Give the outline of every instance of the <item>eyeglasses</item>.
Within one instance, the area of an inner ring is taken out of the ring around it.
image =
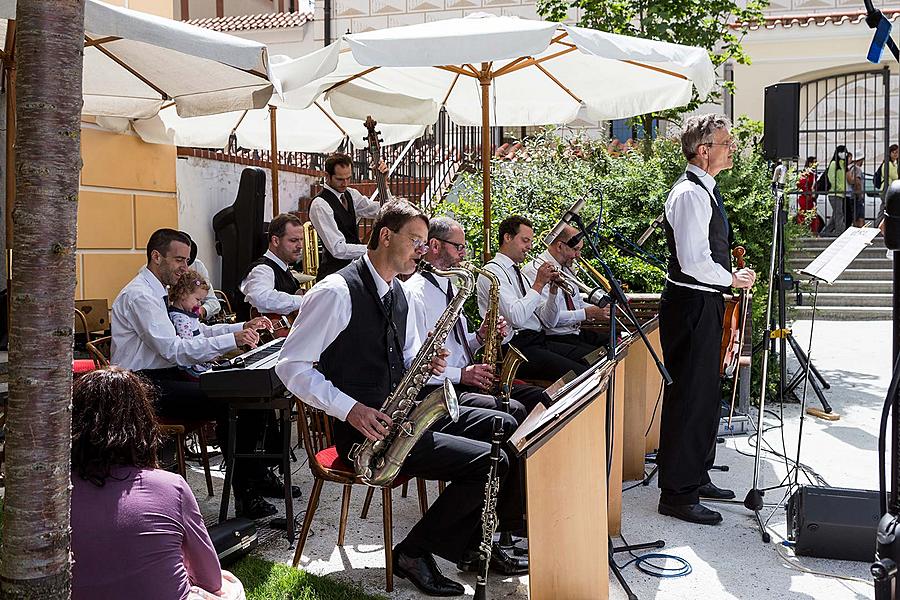
[[[412,235],[407,233],[403,233],[403,235],[409,238],[412,242],[414,250],[418,253],[423,254],[427,252],[428,248],[428,242]],[[402,233],[400,232],[394,232],[397,233]]]
[[[467,243],[457,243],[441,238],[434,237],[436,238],[432,238],[444,243],[451,245],[456,251],[461,253],[465,251],[467,247]]]
[[[703,145],[710,146],[727,146],[732,150],[736,150],[738,146],[736,140],[732,140],[728,142],[718,143],[706,143]]]

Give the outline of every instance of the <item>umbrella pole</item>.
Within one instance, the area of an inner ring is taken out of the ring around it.
[[[269,104],[270,120],[271,150],[270,148],[271,166],[272,198],[273,208],[272,218],[279,214],[279,197],[278,174],[278,163],[276,111],[276,106]]]
[[[482,63],[482,71],[479,79],[481,87],[482,103],[482,174],[483,196],[483,258],[486,263],[491,257],[490,245],[491,227],[491,214],[490,167],[491,148],[489,108],[489,91],[491,83],[488,63]]]

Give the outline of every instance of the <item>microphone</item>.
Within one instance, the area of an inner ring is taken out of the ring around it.
[[[885,196],[884,239],[885,246],[890,250],[900,250],[900,180],[896,180],[890,185]]]
[[[585,198],[580,198],[573,203],[570,207],[563,215],[551,231],[545,236],[543,241],[546,246],[551,245],[562,232],[566,226],[571,224],[575,216],[579,215],[585,202]]]

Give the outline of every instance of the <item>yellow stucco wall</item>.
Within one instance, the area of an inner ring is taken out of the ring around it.
[[[76,299],[106,299],[110,305],[120,290],[146,262],[145,243],[151,232],[160,227],[178,228],[175,174],[176,149],[172,146],[146,144],[134,135],[119,135],[100,130],[93,123],[94,119],[85,115],[82,128],[82,158],[81,187],[79,196],[76,274]],[[171,18],[174,4],[171,0],[105,0],[113,4]]]

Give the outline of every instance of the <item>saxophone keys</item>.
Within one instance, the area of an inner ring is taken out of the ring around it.
[[[415,429],[414,424],[412,421],[407,420],[402,423],[400,427],[400,430],[403,436],[411,437],[414,433]]]

